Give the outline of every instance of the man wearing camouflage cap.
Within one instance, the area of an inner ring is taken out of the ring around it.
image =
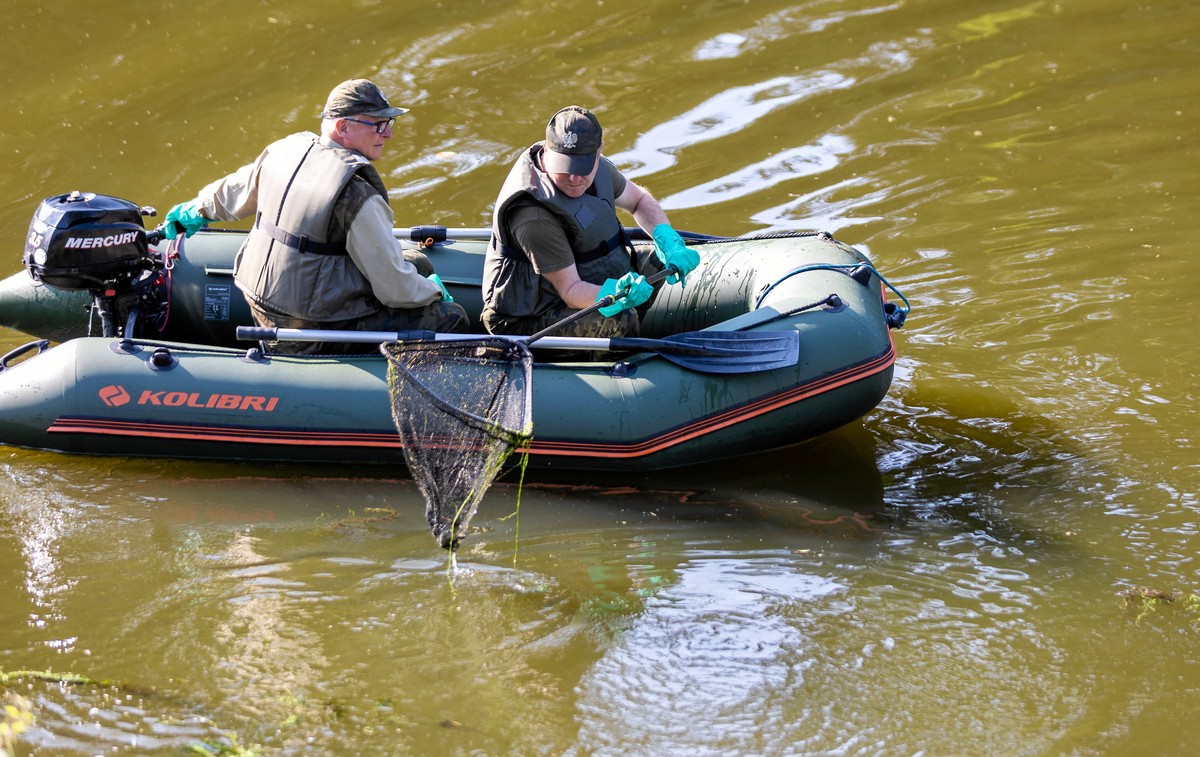
[[[181,228],[189,236],[212,221],[230,221],[255,216],[255,222],[235,260],[234,280],[247,298],[255,322],[262,327],[399,331],[417,329],[465,333],[470,322],[464,310],[449,297],[425,255],[404,251],[393,235],[394,217],[384,185],[372,162],[381,158],[395,118],[408,111],[391,105],[377,86],[366,79],[350,79],[332,89],[321,115],[321,134],[300,131],[271,144],[253,162],[203,188],[195,199],[173,207],[166,217],[167,236],[173,239]],[[309,353],[361,350],[361,346],[304,342],[281,342],[273,347],[278,352]]]

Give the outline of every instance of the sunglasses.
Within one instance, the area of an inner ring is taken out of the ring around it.
[[[372,126],[377,134],[381,134],[386,130],[391,128],[395,118],[389,118],[379,121],[365,121],[347,117],[343,117],[342,120],[349,121],[364,125]]]

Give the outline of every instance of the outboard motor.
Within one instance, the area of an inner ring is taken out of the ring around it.
[[[132,338],[147,329],[162,331],[169,308],[169,258],[149,247],[162,238],[157,230],[147,235],[141,216],[157,214],[153,208],[141,207],[120,198],[75,191],[44,199],[31,221],[23,255],[25,267],[33,279],[54,288],[69,291],[87,291],[92,294],[94,311],[100,313],[103,336]]]

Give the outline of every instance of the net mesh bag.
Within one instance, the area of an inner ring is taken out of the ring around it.
[[[427,522],[441,547],[454,551],[489,486],[514,450],[527,449],[532,438],[531,353],[522,341],[484,337],[466,340],[434,342],[386,342],[379,347],[388,360],[388,385],[392,414],[410,473],[425,499]]]

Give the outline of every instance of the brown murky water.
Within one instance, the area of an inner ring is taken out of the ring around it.
[[[697,2],[255,2],[132,6],[102,1],[12,10],[1,34],[0,229],[15,273],[28,220],[41,198],[79,188],[167,209],[286,133],[311,127],[329,89],[344,77],[368,75],[409,108],[381,165],[400,223],[483,226],[509,161],[561,104],[592,106],[606,123],[607,152],[664,201],[677,227],[716,233],[820,228],[864,249],[913,303],[892,394],[863,422],[806,446],[717,470],[599,481],[536,481],[517,502],[514,484],[502,481],[484,501],[454,578],[426,529],[412,482],[378,470],[324,470],[79,458],[0,447],[0,673],[42,672],[0,679],[36,718],[14,746],[18,754],[179,754],[184,748],[284,754],[728,755],[1179,754],[1200,746],[1191,718],[1200,706],[1199,476],[1193,448],[1200,346],[1193,325],[1192,239],[1197,229],[1200,6],[1179,2]],[[0,328],[0,349],[28,338]]]

